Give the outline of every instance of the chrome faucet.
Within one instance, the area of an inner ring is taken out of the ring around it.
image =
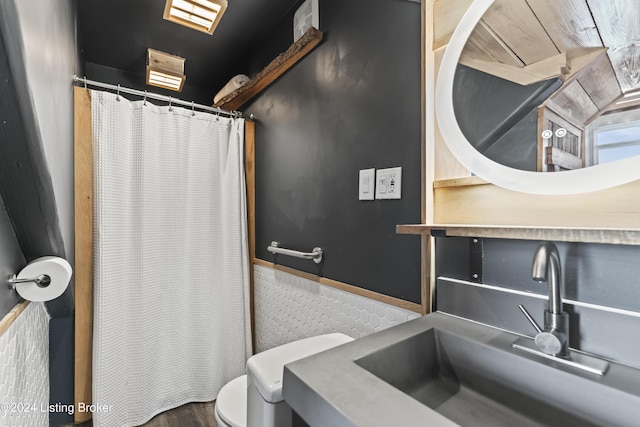
[[[568,346],[569,338],[569,316],[563,309],[560,287],[561,279],[561,265],[557,247],[552,242],[543,242],[538,248],[534,256],[532,270],[532,279],[541,282],[548,282],[548,308],[544,313],[544,330],[542,330],[523,306],[518,305],[525,316],[537,331],[535,338],[535,344],[542,352],[557,357],[566,358],[570,355]]]

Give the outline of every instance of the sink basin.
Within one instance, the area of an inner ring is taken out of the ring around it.
[[[633,410],[638,406],[626,407],[627,414],[620,413],[620,408],[606,408],[603,397],[611,395],[611,388],[604,384],[598,376],[555,366],[518,353],[509,347],[508,340],[482,337],[478,340],[453,332],[432,328],[397,342],[353,361],[359,366],[402,392],[461,426],[572,426],[625,425],[636,417]]]
[[[532,339],[442,313],[433,313],[285,366],[283,393],[286,401],[306,423],[315,427],[386,427],[390,425],[444,427],[466,426],[517,427],[540,426],[637,426],[640,403],[640,369],[609,361],[608,368],[599,374],[580,369],[570,364],[512,347],[517,341],[518,347],[528,347],[524,342]]]

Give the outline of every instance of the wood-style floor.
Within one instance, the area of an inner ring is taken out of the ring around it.
[[[215,422],[214,409],[215,402],[207,402],[203,403],[190,403],[160,414],[151,419],[148,423],[143,424],[141,427],[217,427],[217,423]],[[81,424],[76,427],[93,427],[91,420],[89,422]]]

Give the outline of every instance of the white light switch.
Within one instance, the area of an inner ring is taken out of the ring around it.
[[[359,170],[359,200],[374,200],[375,196],[374,190],[375,182],[375,169],[372,169]]]
[[[402,167],[395,167],[397,168],[380,169],[376,171],[376,190],[375,199],[401,199],[401,183]]]

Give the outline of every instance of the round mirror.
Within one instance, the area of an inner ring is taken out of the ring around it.
[[[475,0],[461,20],[446,49],[440,68],[436,89],[436,114],[443,138],[457,159],[474,174],[497,185],[519,191],[541,194],[568,194],[594,191],[640,179],[640,49],[634,44],[640,33],[635,22],[639,10],[628,2],[624,3],[631,10],[622,10],[622,3],[596,1],[500,0]]]

